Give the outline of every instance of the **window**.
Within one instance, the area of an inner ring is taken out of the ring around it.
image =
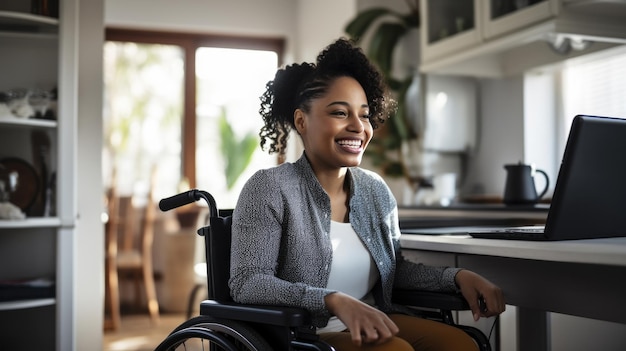
[[[560,131],[563,149],[573,117],[578,114],[584,114],[617,117],[626,118],[626,64],[626,47],[619,47],[598,53],[570,60],[564,66],[562,73],[563,109],[563,127]]]
[[[161,198],[189,188],[199,188],[209,191],[217,197],[221,208],[233,207],[242,185],[254,171],[276,165],[276,157],[260,151],[258,136],[262,121],[258,113],[260,95],[280,64],[284,43],[282,39],[253,38],[109,29],[106,34],[105,53],[105,120],[104,171],[109,173],[114,165],[118,174],[116,184],[120,193],[139,194],[147,190],[152,166],[158,165],[154,197]],[[111,177],[105,174],[105,180]]]
[[[181,134],[183,99],[183,50],[178,46],[155,44],[143,44],[131,42],[106,42],[104,49],[105,61],[104,148],[104,169],[108,171],[115,170],[115,184],[120,194],[146,194],[150,186],[149,182],[152,170],[156,170],[155,196],[162,197],[173,194],[181,178],[179,170],[181,166]]]
[[[238,195],[245,182],[256,170],[269,167],[276,164],[276,158],[261,150],[259,146],[259,131],[264,122],[259,114],[260,97],[264,91],[266,83],[274,77],[277,65],[277,56],[275,52],[267,51],[201,47],[196,52],[197,109],[196,136],[196,176],[198,188],[209,190],[220,202],[220,207],[231,208],[235,206]]]

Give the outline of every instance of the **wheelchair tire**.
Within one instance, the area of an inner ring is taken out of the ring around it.
[[[201,315],[193,318],[183,323],[174,330],[154,351],[197,350],[226,351],[272,351],[273,349],[263,337],[256,331],[248,325],[236,321],[219,319],[208,316]]]

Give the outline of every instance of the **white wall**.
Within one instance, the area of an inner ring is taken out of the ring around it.
[[[183,31],[268,36],[291,36],[295,35],[297,1],[287,0],[181,0],[174,1],[167,0],[105,0],[105,26],[110,26],[130,28],[147,28],[168,31]]]
[[[345,0],[341,1],[331,0],[318,0],[314,1],[306,0],[298,0],[297,19],[297,41],[294,45],[297,53],[296,60],[301,61],[314,62],[320,50],[331,43],[334,39],[345,35],[344,28],[347,22],[356,15],[357,11],[356,0]]]
[[[523,77],[514,77],[509,79],[497,80],[488,79],[480,81],[480,104],[478,122],[478,140],[476,150],[469,156],[468,175],[462,190],[465,194],[479,194],[499,196],[503,195],[506,174],[503,165],[524,161],[523,112]]]
[[[93,350],[100,349],[102,344],[104,280],[104,228],[101,218],[103,207],[102,196],[104,192],[101,179],[102,121],[102,50],[104,37],[103,26],[103,2],[99,0],[78,0],[78,15],[80,19],[78,25],[77,86],[77,125],[76,170],[77,174],[76,189],[76,206],[77,212],[74,263],[74,308],[75,334],[73,335],[75,350]]]
[[[130,1],[124,0],[105,0],[105,23],[107,27],[200,33],[237,35],[267,37],[279,37],[286,38],[286,54],[284,58],[287,63],[294,59],[294,51],[292,46],[296,40],[297,28],[298,2],[290,0],[137,0]]]
[[[521,162],[532,164],[548,173],[550,183],[548,193],[544,196],[550,196],[554,187],[558,171],[558,163],[561,157],[562,150],[558,149],[554,139],[556,134],[557,104],[554,76],[549,72],[536,71],[522,76],[517,76],[504,79],[480,79],[480,104],[478,120],[478,145],[469,158],[469,173],[462,190],[466,194],[480,193],[490,196],[502,196],[506,177],[505,164]],[[542,176],[538,175],[535,178],[538,191],[544,188],[545,182]]]

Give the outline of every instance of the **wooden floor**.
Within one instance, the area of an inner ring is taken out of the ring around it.
[[[171,314],[161,314],[158,326],[151,323],[149,315],[145,314],[122,314],[121,327],[118,331],[105,331],[103,341],[103,351],[153,351],[156,346],[177,326],[186,320],[185,314],[181,313]]]

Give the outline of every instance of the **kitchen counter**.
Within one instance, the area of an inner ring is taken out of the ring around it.
[[[545,224],[549,208],[548,204],[510,206],[502,204],[478,204],[456,203],[449,206],[400,206],[398,210],[400,226],[401,229],[418,228],[430,228],[443,227],[466,226],[532,225],[536,225]]]

